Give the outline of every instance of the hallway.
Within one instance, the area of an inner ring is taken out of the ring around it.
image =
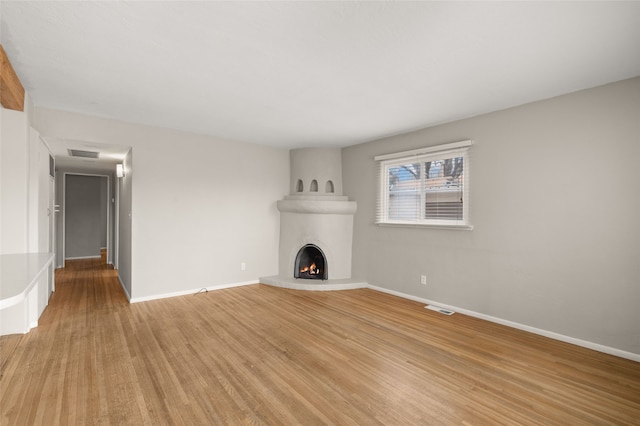
[[[24,335],[9,335],[0,338],[1,355],[0,404],[2,424],[53,424],[55,419],[64,423],[76,424],[89,423],[100,418],[101,407],[106,408],[99,398],[112,386],[107,382],[111,377],[104,377],[104,367],[120,347],[126,346],[124,335],[115,333],[105,322],[118,317],[118,312],[130,308],[118,281],[117,273],[111,265],[104,264],[100,258],[84,260],[68,260],[64,269],[57,269],[55,273],[56,289],[36,328]]]

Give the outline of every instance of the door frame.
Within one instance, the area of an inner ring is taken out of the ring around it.
[[[49,203],[48,207],[49,215],[49,252],[54,254],[54,260],[50,267],[51,270],[50,275],[50,294],[55,291],[55,275],[54,275],[56,251],[57,247],[56,242],[56,216],[59,211],[56,207],[55,200],[55,176],[49,175],[49,185],[48,189],[49,195]],[[53,155],[50,157],[54,159]]]
[[[112,256],[113,263],[114,269],[119,270],[120,246],[120,215],[119,211],[120,207],[120,183],[119,178],[116,177],[114,187],[114,216],[113,221],[114,225],[113,236],[114,248]]]
[[[72,175],[92,177],[103,177],[107,178],[107,189],[106,193],[107,201],[106,205],[107,211],[107,239],[106,237],[107,245],[107,264],[108,262],[108,257],[111,252],[110,242],[112,234],[113,226],[111,218],[111,175],[99,173],[92,173],[74,172],[71,171],[63,173],[62,192],[62,237],[62,267],[66,268],[66,189],[66,183],[67,175]]]

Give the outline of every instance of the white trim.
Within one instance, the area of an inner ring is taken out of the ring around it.
[[[572,344],[600,352],[605,353],[638,362],[640,362],[640,354],[630,352],[591,342],[579,339],[553,332],[499,318],[454,306],[438,302],[375,286],[367,285],[370,289],[427,304],[437,305],[446,309],[455,311],[462,314],[525,331],[560,341]]]
[[[634,353],[587,341],[511,321],[499,318],[451,305],[427,299],[372,285],[362,281],[359,288],[366,288],[406,299],[415,301],[429,305],[436,305],[442,308],[473,317],[528,332],[589,349],[638,362],[640,362],[640,354]],[[136,303],[192,294],[195,294],[203,288],[178,292],[135,298],[130,297],[118,275],[122,287],[130,303]],[[218,285],[205,287],[207,291],[211,291],[249,285],[260,284],[259,279],[250,281]]]
[[[396,222],[378,222],[374,225],[381,226],[399,227],[422,228],[442,229],[457,230],[473,230],[475,226],[468,224],[441,224],[443,225],[432,223],[403,222],[398,221]]]
[[[374,157],[374,160],[378,161],[396,159],[422,155],[432,153],[439,153],[444,151],[457,149],[471,146],[475,142],[472,140],[465,140],[462,141],[427,147],[406,151],[387,154],[379,155]]]
[[[121,184],[119,180],[114,181],[114,196],[115,200],[114,211],[114,219],[113,242],[114,248],[112,254],[112,259],[115,269],[119,269],[120,259],[120,194],[120,188]]]
[[[435,228],[443,228],[472,230],[473,226],[469,223],[470,175],[469,147],[474,141],[464,141],[400,153],[374,157],[378,159],[391,156],[395,158],[378,161],[378,175],[379,185],[376,205],[375,224],[393,224],[419,226]],[[464,165],[462,192],[462,219],[435,219],[427,218],[424,208],[426,204],[426,192],[447,193],[458,193],[459,189],[455,191],[445,190],[426,190],[426,177],[425,162],[442,160],[451,157],[462,157]],[[416,213],[419,217],[406,220],[395,220],[389,218],[389,205],[392,194],[388,182],[389,170],[393,168],[402,167],[408,163],[420,162],[420,187],[417,191],[394,191],[395,196],[403,193],[419,195],[418,211],[411,209],[407,213]]]
[[[206,287],[202,287],[184,291],[148,296],[132,298],[129,299],[130,303],[136,303],[149,301],[186,295],[195,294],[202,290],[203,288],[209,291],[219,290],[224,289],[249,285],[259,284],[259,280],[252,280],[243,282],[233,283],[217,285]]]
[[[109,241],[112,229],[110,208],[111,206],[111,176],[108,174],[96,174],[68,171],[63,173],[62,211],[63,215],[62,220],[62,251],[63,263],[62,268],[65,268],[64,261],[76,259],[95,258],[93,257],[83,257],[67,258],[66,255],[66,191],[66,181],[67,175],[85,176],[107,178],[107,218],[106,216],[107,224],[107,250],[108,254],[111,253]]]
[[[101,256],[82,256],[80,257],[69,257],[64,259],[65,261],[70,260],[75,260],[94,259],[101,259]]]

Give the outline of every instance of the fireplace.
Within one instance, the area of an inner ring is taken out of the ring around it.
[[[312,244],[307,244],[299,250],[294,263],[294,278],[309,279],[319,279],[324,280],[328,279],[328,269],[325,255],[320,248]]]
[[[367,283],[351,278],[353,224],[357,203],[343,194],[341,152],[341,148],[303,148],[290,151],[291,165],[289,194],[277,202],[277,207],[280,213],[280,231],[278,276],[260,277],[260,282],[269,285],[305,290],[340,290],[366,287]]]

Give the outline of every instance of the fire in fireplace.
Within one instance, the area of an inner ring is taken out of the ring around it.
[[[312,244],[307,244],[300,249],[296,257],[294,267],[294,278],[311,279],[317,279],[324,280],[328,279],[328,275],[326,257],[320,248]]]

